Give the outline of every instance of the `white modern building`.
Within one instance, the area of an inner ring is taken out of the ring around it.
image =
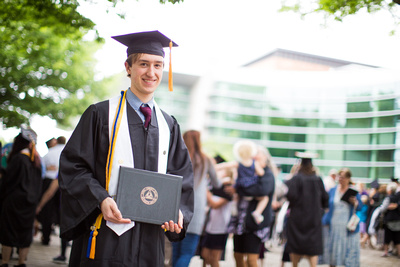
[[[182,130],[195,129],[202,131],[205,144],[212,153],[225,155],[230,152],[232,144],[242,138],[251,139],[269,149],[276,163],[280,164],[284,172],[288,172],[296,160],[293,154],[297,151],[311,151],[320,154],[314,163],[320,170],[322,175],[327,175],[330,169],[350,168],[355,179],[367,182],[377,178],[381,181],[388,181],[392,176],[400,177],[400,139],[399,135],[400,95],[400,76],[394,71],[368,65],[285,50],[278,49],[271,53],[238,69],[232,70],[223,70],[200,77],[178,73],[174,73],[174,90],[172,94],[167,90],[158,90],[156,100],[168,112],[174,115],[181,124]],[[167,87],[167,79],[162,86]]]

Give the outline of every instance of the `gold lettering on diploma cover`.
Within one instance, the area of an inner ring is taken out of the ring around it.
[[[140,195],[142,202],[146,204],[147,205],[153,205],[158,199],[158,194],[156,190],[152,187],[148,186],[150,187],[146,187],[142,190]]]

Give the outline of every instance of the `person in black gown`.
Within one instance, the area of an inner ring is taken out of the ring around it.
[[[92,105],[85,111],[61,155],[60,162],[59,181],[61,193],[61,237],[73,241],[69,264],[71,266],[94,266],[98,267],[109,266],[164,266],[164,245],[165,235],[171,242],[182,240],[193,214],[193,173],[189,154],[182,138],[179,125],[175,119],[163,111],[159,112],[153,98],[154,93],[161,81],[164,63],[164,47],[168,46],[170,39],[157,32],[144,32],[112,37],[127,46],[128,58],[124,64],[132,85],[118,100],[125,108],[126,119],[121,119],[121,127],[126,127],[126,137],[119,130],[114,153],[128,152],[125,157],[133,157],[134,168],[158,172],[161,154],[167,155],[166,173],[183,176],[179,217],[178,222],[169,221],[161,225],[136,222],[133,227],[118,235],[108,226],[112,223],[124,226],[129,224],[132,220],[123,218],[111,193],[107,191],[109,184],[106,172],[106,164],[111,162],[109,151],[113,144],[110,132],[114,128],[111,114],[120,114],[111,108],[113,99]],[[158,153],[164,137],[161,133],[163,121],[165,121],[169,135],[168,150]],[[142,109],[147,104],[152,111],[150,123]],[[125,137],[129,142],[118,148],[118,139]],[[90,243],[91,230],[96,231],[96,243]],[[115,164],[122,164],[122,160],[115,158],[110,165],[111,171]],[[173,46],[177,45],[171,41]]]
[[[329,196],[325,190],[322,179],[317,175],[311,159],[317,155],[310,153],[298,153],[295,154],[302,159],[298,172],[293,177],[288,184],[288,189],[287,198],[289,202],[290,214],[287,223],[287,248],[290,253],[290,257],[294,267],[296,267],[302,256],[308,258],[312,267],[317,266],[318,256],[323,253],[322,232],[322,223],[321,221],[324,209],[328,207]]]
[[[0,242],[2,245],[2,267],[7,267],[10,259],[13,247],[18,248],[19,259],[17,266],[24,267],[25,263],[33,237],[33,226],[36,213],[36,207],[40,198],[42,185],[40,157],[35,149],[36,137],[36,133],[28,127],[23,127],[20,134],[15,137],[11,152],[8,157],[6,172],[0,190],[0,207],[1,212],[0,219]]]

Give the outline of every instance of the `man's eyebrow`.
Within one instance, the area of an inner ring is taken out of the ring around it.
[[[160,63],[164,63],[164,61],[162,60],[151,61],[151,60],[140,59],[137,61],[141,62],[145,62],[146,63],[151,62]]]

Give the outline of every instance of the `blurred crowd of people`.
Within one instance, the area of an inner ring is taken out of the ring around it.
[[[56,225],[59,224],[59,216],[60,212],[59,205],[58,176],[59,158],[66,142],[66,138],[62,136],[57,138],[52,138],[46,142],[48,149],[48,153],[42,158],[36,150],[37,136],[35,131],[29,127],[25,126],[21,126],[21,133],[16,136],[11,144],[6,144],[2,150],[2,158],[0,184],[0,243],[2,248],[1,253],[2,267],[7,267],[10,260],[14,253],[18,254],[18,267],[22,267],[26,266],[26,260],[33,237],[41,232],[41,243],[45,246],[49,245],[51,237]],[[61,250],[61,255],[54,258],[52,261],[66,263],[66,244]]]
[[[227,162],[220,156],[210,157],[202,149],[200,131],[191,130],[183,133],[183,139],[188,149],[194,172],[194,214],[184,239],[178,243],[165,240],[165,265],[174,267],[189,266],[191,259],[196,255],[202,258],[205,266],[219,266],[220,261],[224,260],[227,240],[232,237],[236,266],[258,267],[268,253],[267,243],[276,242],[284,247],[282,255],[282,266],[289,262],[295,267],[303,257],[313,266],[319,265],[360,267],[360,248],[367,246],[382,250],[382,257],[400,256],[400,188],[398,180],[393,178],[391,183],[380,183],[376,180],[367,186],[361,183],[353,183],[351,169],[331,170],[325,178],[312,163],[315,153],[298,153],[299,160],[286,176],[282,175],[280,167],[276,165],[267,149],[248,140],[239,141],[234,145],[232,153],[235,160]],[[48,245],[51,241],[51,234],[59,221],[59,211],[58,171],[60,155],[66,143],[65,137],[53,138],[46,143],[49,149],[47,154],[42,159],[35,149],[36,133],[28,127],[23,127],[11,146],[4,146],[3,153],[0,193],[0,241],[2,248],[2,266],[7,267],[12,253],[18,253],[18,266],[24,267],[34,235],[40,231],[42,245]],[[61,254],[52,260],[59,263],[67,263],[66,249],[69,241],[61,239]]]
[[[275,210],[276,216],[274,235],[285,247],[282,257],[282,267],[287,262],[292,262],[293,266],[297,266],[299,258],[309,258],[311,267],[320,264],[332,266],[360,266],[360,249],[368,246],[373,249],[383,249],[382,257],[400,257],[400,188],[398,179],[392,178],[390,183],[379,183],[377,179],[367,186],[362,183],[355,183],[352,179],[352,174],[350,168],[343,168],[338,171],[334,169],[330,170],[329,175],[323,178],[315,166],[309,173],[309,178],[303,178],[299,184],[298,176],[304,176],[304,171],[300,171],[305,162],[304,157],[300,164],[295,164],[292,168],[290,174],[285,177],[281,181],[277,181]],[[314,234],[315,240],[310,239],[314,228]],[[314,156],[308,156],[307,162]],[[300,209],[299,215],[294,213]],[[306,205],[302,210],[301,205]],[[298,234],[296,229],[301,229]],[[314,249],[308,248],[315,245]],[[354,193],[347,197],[352,192]]]
[[[236,160],[232,162],[221,162],[221,156],[215,157],[213,166],[207,164],[207,171],[213,175],[205,175],[205,170],[200,168],[204,182],[203,186],[207,186],[206,195],[203,188],[201,194],[195,186],[195,193],[201,195],[196,197],[195,202],[195,216],[199,211],[203,219],[195,221],[203,227],[198,227],[196,240],[192,243],[184,264],[176,262],[175,250],[171,251],[171,261],[166,257],[166,266],[189,266],[191,257],[198,255],[203,259],[203,266],[219,266],[219,261],[224,260],[227,237],[232,236],[236,266],[262,266],[264,259],[268,254],[266,244],[277,243],[284,246],[281,265],[289,264],[296,267],[301,259],[308,259],[311,266],[321,265],[355,267],[360,266],[360,248],[366,246],[383,250],[382,257],[399,257],[400,247],[400,187],[397,179],[393,178],[391,183],[380,183],[376,180],[367,185],[353,182],[350,168],[332,169],[327,176],[323,176],[313,164],[312,159],[318,155],[310,153],[297,153],[298,163],[294,164],[289,174],[285,176],[281,173],[280,167],[275,164],[266,148],[257,146],[249,140],[236,142],[232,152]],[[201,152],[200,133],[196,132],[198,145],[197,149]]]
[[[226,162],[220,155],[212,159],[202,151],[200,132],[192,130],[184,133],[183,138],[188,148],[194,171],[194,189],[195,197],[193,218],[186,235],[185,239],[180,242],[172,243],[172,250],[167,249],[165,266],[188,266],[193,256],[198,255],[204,260],[204,266],[219,266],[219,261],[224,259],[227,240],[229,235],[233,235],[234,249],[234,256],[237,266],[258,266],[259,254],[264,248],[264,243],[269,239],[271,227],[273,220],[272,203],[275,187],[275,176],[278,172],[267,149],[247,140],[240,141],[235,144],[232,152],[235,157],[234,161]],[[166,241],[167,248],[171,245]]]
[[[166,257],[166,266],[188,266],[192,257],[197,255],[202,258],[205,266],[219,266],[219,261],[224,259],[227,238],[231,236],[233,240],[234,255],[236,266],[262,266],[264,259],[268,254],[266,244],[276,242],[284,246],[281,265],[290,264],[296,267],[302,258],[308,259],[311,267],[320,264],[332,266],[360,266],[360,248],[367,245],[375,249],[383,249],[383,257],[399,255],[400,195],[400,187],[396,178],[390,184],[379,184],[377,180],[368,185],[353,182],[351,169],[331,170],[325,178],[313,164],[312,159],[318,155],[310,153],[297,153],[298,163],[293,165],[289,174],[283,177],[279,164],[277,167],[266,148],[257,146],[249,140],[236,142],[232,152],[236,160],[232,162],[222,162],[220,155],[215,157],[213,166],[207,165],[206,170],[198,167],[194,167],[195,173],[202,172],[203,188],[201,192],[195,187],[195,205],[195,215],[200,212],[202,220],[196,220],[198,226],[196,239],[191,245],[191,250],[187,252],[185,263],[176,261],[176,250],[171,251],[170,257]],[[202,153],[199,132],[192,131],[196,136],[198,153]],[[189,144],[189,151],[193,149]]]

